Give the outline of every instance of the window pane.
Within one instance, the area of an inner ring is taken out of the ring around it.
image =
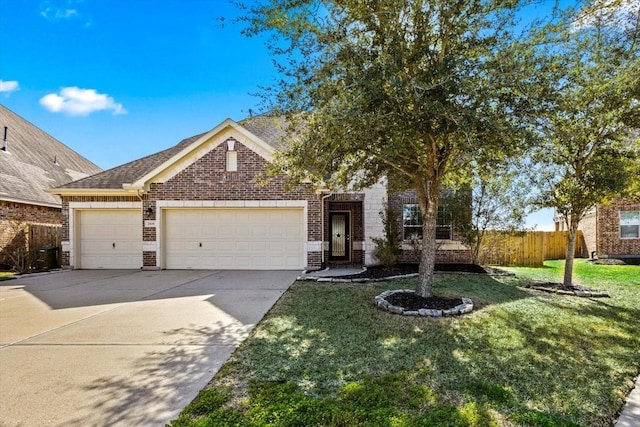
[[[620,222],[621,226],[624,225],[640,225],[640,211],[621,211],[620,214]]]
[[[436,239],[441,240],[451,240],[451,226],[447,225],[443,226],[438,225],[436,229]]]
[[[417,204],[405,204],[403,207],[403,225],[408,226],[422,226],[422,218],[421,213]]]
[[[422,227],[404,227],[404,240],[421,240],[422,238]]]
[[[621,225],[620,230],[620,237],[624,239],[625,238],[639,238],[640,236],[640,226],[636,225]]]

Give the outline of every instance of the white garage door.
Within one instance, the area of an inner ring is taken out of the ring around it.
[[[79,233],[79,268],[86,269],[139,269],[142,265],[142,239],[141,214],[139,210],[110,209],[112,210],[84,210],[78,212],[76,228]]]
[[[261,209],[240,208],[236,209],[179,209],[165,210],[164,226],[165,268],[170,269],[301,269],[306,264],[303,253],[305,240],[302,209]]]

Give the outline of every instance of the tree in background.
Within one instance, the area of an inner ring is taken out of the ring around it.
[[[385,179],[403,189],[415,188],[423,222],[420,266],[416,294],[427,297],[432,296],[436,247],[436,222],[440,192],[468,170],[473,153],[483,150],[499,158],[510,157],[519,141],[523,126],[518,117],[524,99],[511,87],[522,82],[502,65],[507,62],[499,55],[512,40],[513,14],[519,3],[488,0],[261,0],[246,9],[247,35],[266,34],[272,37],[268,45],[282,61],[278,63],[282,77],[280,84],[265,92],[268,108],[286,116],[290,124],[290,148],[280,153],[274,167],[287,173],[295,183],[305,179],[342,188],[364,188]]]
[[[529,204],[530,188],[526,181],[526,175],[522,173],[522,168],[519,162],[514,161],[509,163],[490,162],[483,165],[475,164],[469,179],[470,183],[444,200],[447,211],[452,213],[453,225],[457,235],[461,237],[462,242],[471,249],[473,264],[481,264],[480,253],[487,233],[495,231],[511,233],[525,230],[525,219]]]
[[[633,173],[638,167],[638,134],[631,131],[640,127],[640,3],[636,1],[605,1],[598,0],[584,2],[581,8],[564,10],[559,19],[535,31],[529,41],[531,50],[527,53],[538,89],[533,95],[538,101],[538,109],[534,124],[543,144],[535,150],[534,158],[538,165],[536,181],[542,190],[538,201],[542,206],[553,207],[565,222],[568,230],[564,284],[571,285],[576,234],[579,222],[590,209],[597,205],[625,195],[631,188]]]

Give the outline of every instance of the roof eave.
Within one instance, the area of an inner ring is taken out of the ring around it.
[[[46,190],[49,193],[61,196],[92,196],[96,195],[103,196],[129,196],[138,194],[137,190],[129,189],[115,189],[93,188],[55,188]]]
[[[61,208],[62,205],[60,204],[51,203],[39,201],[24,199],[14,197],[10,197],[2,195],[0,196],[0,200],[8,202],[25,204],[56,208]]]

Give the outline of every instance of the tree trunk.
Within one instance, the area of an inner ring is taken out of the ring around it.
[[[417,294],[424,297],[433,297],[433,290],[436,250],[437,248],[435,236],[436,234],[436,215],[425,216],[423,212],[423,224],[422,229],[423,235],[418,280],[416,291]]]
[[[571,286],[572,284],[573,267],[574,261],[576,239],[578,223],[570,219],[568,222],[568,235],[566,251],[565,258],[565,263],[563,285],[566,286]]]
[[[433,296],[433,290],[436,250],[436,226],[439,190],[437,186],[430,185],[430,182],[418,182],[417,189],[417,194],[418,204],[421,210],[423,223],[422,228],[422,237],[421,254],[418,278],[416,290],[416,294],[427,298]]]

